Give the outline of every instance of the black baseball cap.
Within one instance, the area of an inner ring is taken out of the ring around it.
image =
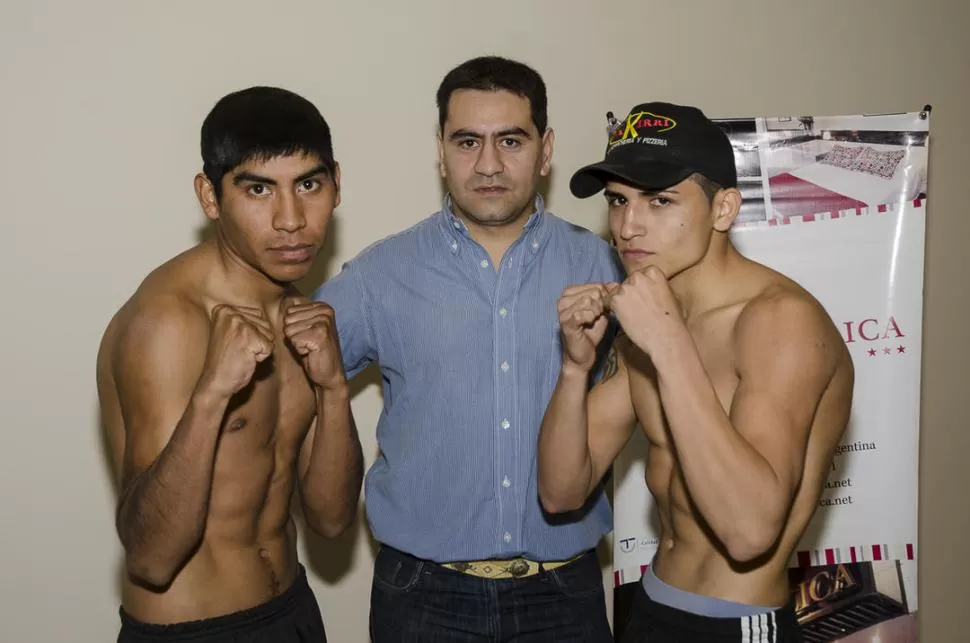
[[[618,179],[646,190],[660,190],[678,184],[696,172],[725,188],[737,187],[737,173],[732,145],[725,132],[696,107],[684,106],[663,102],[648,102],[633,107],[625,119],[611,124],[604,160],[584,167],[577,171],[570,180],[570,191],[578,198],[587,198],[602,190],[608,181]]]

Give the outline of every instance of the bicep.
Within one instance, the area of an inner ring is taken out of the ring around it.
[[[817,313],[805,309],[805,304],[773,306],[759,315],[739,323],[736,340],[739,382],[731,407],[730,418],[734,427],[768,463],[784,488],[792,494],[801,481],[807,444],[816,409],[833,371],[830,351],[825,345],[829,338]]]
[[[587,398],[588,440],[594,483],[598,483],[629,439],[636,424],[636,416],[631,397],[628,371],[623,361],[621,353],[614,342],[604,362],[603,377],[594,387]]]
[[[171,312],[146,312],[136,314],[120,335],[112,366],[123,424],[125,442],[121,465],[121,479],[123,487],[135,476],[150,467],[167,444],[185,412],[201,371],[205,356],[208,323],[200,314],[196,320],[191,314]]]

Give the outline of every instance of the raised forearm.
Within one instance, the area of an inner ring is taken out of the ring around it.
[[[685,337],[669,342],[651,355],[657,369],[661,399],[689,493],[701,514],[731,554],[738,559],[746,559],[760,554],[777,536],[785,508],[787,494],[769,463],[735,428],[721,404],[693,342],[684,330]]]
[[[318,408],[317,423],[308,466],[301,478],[301,490],[304,509],[308,522],[313,529],[327,537],[336,537],[350,526],[356,514],[363,474],[363,457],[358,434],[350,405],[349,386],[335,389],[323,389],[318,392]]]
[[[167,585],[198,544],[204,531],[212,479],[215,449],[228,400],[196,393],[192,398],[168,443],[150,467],[133,478],[127,485],[118,507],[117,528],[126,553],[129,573],[157,587]]]
[[[588,438],[588,374],[579,370],[573,370],[565,366],[561,373],[555,390],[547,407],[541,427],[538,446],[538,484],[540,499],[544,508],[552,514],[577,509],[586,501],[593,485],[593,470]]]

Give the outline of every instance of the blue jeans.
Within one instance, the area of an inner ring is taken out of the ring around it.
[[[496,643],[500,642],[531,643],[612,643],[613,639],[607,617],[601,570],[594,552],[590,552],[570,564],[521,579],[484,579],[464,574],[414,557],[382,545],[376,560],[371,599],[370,626],[372,643]]]

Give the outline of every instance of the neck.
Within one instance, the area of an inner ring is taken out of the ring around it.
[[[276,282],[246,262],[233,250],[220,231],[210,243],[214,246],[218,268],[209,278],[219,280],[216,289],[228,302],[247,306],[257,306],[266,310],[275,310],[291,288],[288,284]]]
[[[701,262],[674,276],[669,282],[671,288],[681,306],[681,311],[685,320],[689,320],[708,311],[731,302],[734,298],[734,290],[724,284],[733,282],[728,276],[734,274],[741,266],[744,260],[727,238],[719,239],[715,238]]]
[[[526,207],[517,215],[513,219],[494,225],[483,224],[474,220],[452,202],[451,205],[452,211],[466,226],[472,239],[481,245],[491,256],[493,263],[496,267],[504,254],[508,249],[521,235],[525,226],[531,215],[536,212],[534,197]]]

